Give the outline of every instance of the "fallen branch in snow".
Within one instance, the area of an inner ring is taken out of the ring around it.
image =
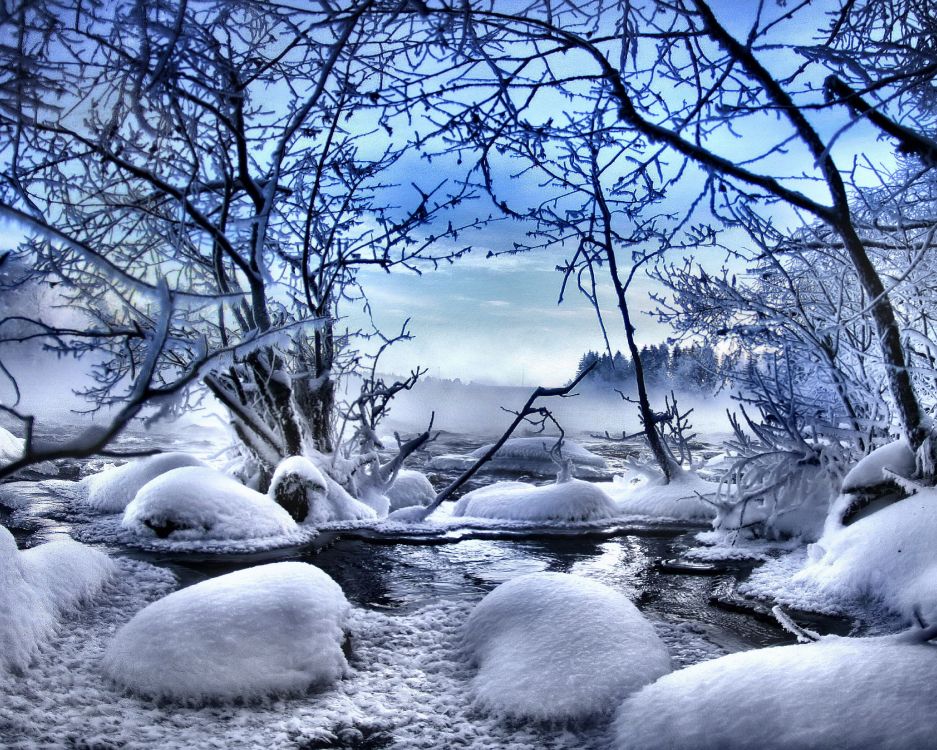
[[[780,605],[775,605],[771,610],[772,614],[784,630],[794,635],[799,643],[812,643],[820,640],[821,636],[815,631],[804,628],[799,625],[784,611]]]

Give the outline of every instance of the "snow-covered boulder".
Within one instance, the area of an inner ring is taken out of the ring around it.
[[[557,473],[557,466],[553,459],[551,451],[555,444],[555,437],[535,437],[513,438],[506,441],[486,466],[490,469],[521,472],[549,476]],[[607,465],[603,457],[591,452],[576,442],[564,440],[562,452],[564,459],[571,461],[574,471],[590,470],[593,476]],[[465,469],[487,453],[493,444],[489,444],[479,448],[466,456],[451,454],[434,457],[430,462],[430,467],[436,469]]]
[[[222,473],[208,467],[182,467],[160,475],[143,486],[125,510],[122,525],[138,535],[179,540],[212,539],[245,539],[275,536],[295,531],[298,527],[287,512],[267,496],[249,488]]]
[[[915,455],[905,440],[901,439],[880,447],[859,461],[843,478],[841,490],[843,494],[855,492],[882,484],[886,479],[885,472],[888,471],[902,477],[911,477],[915,470]]]
[[[895,503],[850,525],[826,533],[819,541],[808,548],[808,560],[804,568],[793,576],[792,583],[819,593],[833,603],[846,603],[870,599],[909,618],[918,610],[927,622],[937,622],[937,494],[937,490],[929,489]]]
[[[8,464],[21,457],[24,445],[22,439],[18,438],[10,432],[4,428],[0,426],[0,464]]]
[[[405,469],[401,469],[390,489],[385,493],[390,503],[390,511],[394,511],[402,508],[416,506],[426,506],[435,499],[436,492],[432,484],[426,475],[418,471]]]
[[[167,472],[181,467],[198,466],[206,466],[201,460],[188,454],[179,452],[169,452],[138,459],[85,478],[82,482],[87,492],[87,506],[100,513],[122,513],[141,488],[153,479]]]
[[[609,496],[595,484],[576,479],[540,486],[520,482],[499,482],[469,492],[457,502],[452,516],[533,521],[568,522],[591,521],[614,517],[617,513],[615,504]]]
[[[633,480],[619,475],[611,482],[598,484],[617,504],[619,514],[698,521],[714,519],[716,512],[715,504],[706,501],[715,495],[719,484],[707,480],[692,472],[682,472],[673,478],[670,483],[665,484],[662,478],[643,477]]]
[[[300,562],[281,562],[242,570],[204,581],[166,596],[141,610],[117,633],[104,656],[104,672],[118,684],[140,694],[186,701],[227,700],[297,692],[328,685],[346,674],[347,663],[342,650],[344,624],[350,607],[340,587],[319,568]]]
[[[303,456],[295,456],[282,460],[275,472],[267,495],[288,509],[295,520],[314,526],[325,523],[340,521],[369,519],[376,518],[376,513],[372,508],[353,497],[325,472],[321,471],[311,459]],[[297,494],[305,497],[305,504],[294,505]]]
[[[570,720],[610,711],[627,695],[670,671],[669,653],[651,625],[626,597],[601,583],[573,575],[557,573],[533,573],[510,580],[489,593],[472,612],[465,625],[464,645],[478,672],[472,683],[479,706],[502,715],[548,721]]]
[[[53,634],[61,618],[98,593],[113,572],[114,564],[101,552],[70,540],[57,540],[23,551],[18,550],[14,538],[5,527],[0,526],[0,671],[20,671],[26,668],[39,649]]]
[[[648,750],[662,748],[673,750],[788,750],[792,748],[829,748],[911,750],[932,747],[937,736],[937,716],[932,709],[937,696],[937,645],[902,643],[899,638],[826,638],[817,643],[750,650],[697,664],[667,675],[624,701],[614,723],[617,750]]]

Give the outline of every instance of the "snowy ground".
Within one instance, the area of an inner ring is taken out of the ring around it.
[[[470,682],[475,672],[459,649],[462,626],[474,602],[442,600],[411,613],[395,615],[357,608],[350,617],[351,676],[329,690],[289,699],[268,700],[244,705],[219,704],[197,707],[145,700],[123,693],[108,682],[100,667],[104,651],[113,633],[139,609],[177,587],[172,573],[146,563],[118,558],[119,574],[94,605],[67,621],[24,676],[0,678],[0,733],[6,747],[165,748],[219,747],[306,748],[345,747],[523,749],[602,748],[607,742],[608,722],[569,728],[503,721],[479,711],[472,704]],[[654,625],[670,650],[676,667],[719,656],[723,653],[691,628],[656,621]]]

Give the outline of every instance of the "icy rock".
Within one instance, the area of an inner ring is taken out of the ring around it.
[[[601,583],[573,575],[557,573],[533,573],[510,580],[489,593],[472,612],[465,625],[464,645],[478,672],[473,682],[478,704],[489,711],[513,717],[562,722],[611,711],[627,695],[670,671],[670,655],[651,625],[626,597]]]
[[[6,464],[11,463],[21,457],[23,452],[24,444],[22,439],[18,438],[4,428],[0,426],[0,464]]]
[[[540,486],[514,481],[499,482],[469,492],[458,501],[453,511],[453,516],[534,521],[573,522],[589,521],[613,517],[617,514],[616,506],[610,497],[597,485],[577,479]]]
[[[179,452],[169,452],[135,460],[118,467],[112,468],[86,478],[82,481],[87,491],[87,505],[101,513],[122,513],[142,487],[156,477],[177,468],[206,465],[194,456]]]
[[[286,534],[296,530],[296,524],[286,511],[268,497],[239,483],[221,472],[205,467],[182,467],[163,474],[143,486],[125,510],[122,525],[136,534],[178,540],[211,539],[239,539],[258,538]]]
[[[703,498],[713,496],[718,488],[717,483],[711,482],[692,472],[681,472],[667,484],[660,478],[642,478],[633,482],[621,476],[616,476],[612,482],[598,484],[617,504],[617,514],[639,515],[657,518],[670,518],[682,520],[712,520],[716,514],[715,506]]]
[[[777,647],[747,651],[696,664],[666,676],[627,699],[620,708],[614,724],[617,750],[668,748],[672,750],[779,750],[793,748],[830,748],[912,750],[933,746],[937,725],[933,706],[937,696],[937,646],[902,642],[897,638],[827,638],[812,644]]]
[[[281,562],[242,570],[202,582],[173,593],[145,607],[120,629],[106,651],[103,664],[105,673],[118,684],[141,695],[191,702],[258,698],[272,694],[286,694],[329,685],[346,674],[348,666],[342,650],[343,630],[350,606],[339,586],[320,569],[302,562]]]
[[[385,493],[389,501],[389,510],[393,511],[412,506],[426,506],[435,499],[436,492],[432,484],[426,475],[418,471],[405,469],[401,469],[390,489]]]
[[[793,578],[793,583],[816,591],[834,602],[854,602],[858,600],[871,600],[903,615],[909,620],[916,611],[928,622],[937,622],[937,522],[937,490],[929,489],[893,504],[848,526],[828,532],[815,544],[808,547],[808,562]]]
[[[886,480],[884,472],[887,470],[902,477],[911,477],[915,470],[915,456],[905,440],[901,439],[885,445],[873,451],[858,462],[844,477],[841,490],[842,494],[851,493],[881,484]]]
[[[0,671],[22,671],[27,667],[41,646],[52,637],[60,620],[83,602],[95,596],[113,573],[114,565],[103,553],[70,540],[57,540],[23,551],[18,550],[14,538],[5,527],[0,526]]]

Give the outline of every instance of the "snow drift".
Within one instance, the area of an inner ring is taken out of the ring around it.
[[[487,710],[514,717],[564,721],[610,711],[623,697],[671,670],[668,651],[647,620],[626,597],[601,583],[562,573],[533,573],[510,580],[489,593],[469,616],[464,629],[464,645],[478,672],[472,683],[479,704]]]
[[[26,668],[39,649],[54,633],[60,619],[85,601],[97,594],[113,572],[114,565],[103,553],[70,540],[57,540],[23,551],[18,550],[14,538],[5,527],[0,526],[0,671],[20,671]]]
[[[211,468],[191,466],[172,470],[155,478],[142,487],[125,511],[122,526],[139,535],[166,537],[176,540],[260,538],[290,533],[298,528],[287,512],[268,497]]]
[[[206,466],[203,462],[191,455],[179,452],[168,452],[136,460],[117,467],[111,468],[86,478],[82,481],[87,491],[87,505],[97,512],[104,513],[122,513],[142,487],[156,477],[177,468],[195,466]]]
[[[18,459],[22,456],[24,445],[23,440],[17,437],[4,428],[0,426],[0,464],[8,464]]]
[[[937,647],[930,644],[901,642],[901,636],[868,639],[827,637],[813,644],[767,648],[743,652],[700,663],[668,675],[624,701],[614,723],[617,750],[668,748],[672,750],[783,750],[791,748],[829,748],[913,750],[932,746],[937,733],[937,719],[932,708],[937,697]]]
[[[714,504],[705,499],[714,496],[718,488],[717,484],[709,481],[692,472],[684,472],[674,477],[668,485],[660,477],[644,477],[634,480],[618,475],[612,481],[597,484],[617,502],[617,514],[699,521],[713,519],[717,513]]]
[[[511,481],[499,482],[469,492],[457,502],[452,516],[534,521],[573,522],[590,521],[614,517],[617,513],[616,506],[610,497],[597,485],[576,479],[541,486]]]
[[[173,593],[144,608],[118,632],[104,656],[104,672],[118,684],[139,694],[196,702],[207,699],[227,700],[297,692],[330,684],[347,673],[347,664],[342,650],[343,630],[350,607],[340,587],[326,574],[314,566],[298,562],[282,562],[246,569],[211,579]]]

